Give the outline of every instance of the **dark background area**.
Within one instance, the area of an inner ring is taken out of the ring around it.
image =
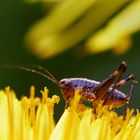
[[[57,79],[61,79],[67,77],[84,77],[95,80],[100,81],[105,78],[115,70],[122,61],[126,61],[128,64],[128,69],[125,76],[129,74],[133,73],[138,81],[140,81],[140,46],[139,48],[140,40],[140,33],[136,33],[132,36],[133,40],[133,45],[129,51],[126,54],[119,56],[114,55],[111,51],[106,52],[94,55],[87,56],[82,58],[77,57],[76,53],[76,49],[74,48],[66,52],[48,60],[40,60],[35,57],[27,52],[24,41],[24,37],[27,30],[30,25],[35,22],[39,19],[44,15],[41,4],[30,5],[18,0],[12,1],[8,0],[6,1],[0,1],[0,35],[0,65],[6,65],[10,64],[23,65],[21,66],[27,65],[29,66],[33,64],[37,64],[49,69],[49,71],[53,73]],[[35,84],[37,94],[35,95],[39,96],[41,95],[39,91],[43,89],[44,85],[48,87],[50,91],[50,97],[52,93],[53,94],[61,95],[59,88],[54,84],[39,75],[32,73],[27,72],[14,69],[9,69],[0,68],[0,89],[4,88],[9,85],[16,93],[19,99],[23,95],[28,95],[30,86]],[[132,101],[132,106],[135,108],[140,108],[140,88],[139,83],[135,86],[134,95]],[[60,104],[56,106],[56,116],[60,116],[64,108],[64,100],[61,98]],[[122,91],[127,94],[130,84],[128,84],[122,88]]]

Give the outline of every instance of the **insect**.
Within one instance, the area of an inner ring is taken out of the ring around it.
[[[126,71],[127,67],[127,66],[126,62],[123,61],[119,66],[116,71],[107,78],[101,82],[96,81],[85,78],[65,78],[61,80],[56,80],[56,78],[46,69],[40,66],[37,68],[40,70],[42,70],[47,73],[47,75],[39,71],[32,69],[20,66],[9,66],[15,68],[16,68],[27,71],[33,72],[38,74],[41,75],[54,83],[59,86],[62,92],[63,96],[66,101],[66,103],[67,105],[74,96],[75,90],[80,89],[81,98],[81,102],[84,100],[86,100],[94,104],[98,103],[99,101],[103,101],[103,104],[106,105],[110,105],[114,108],[117,108],[127,103],[129,103],[132,96],[132,93],[134,85],[136,82],[136,81],[133,74],[130,75],[124,79],[122,79],[123,76]],[[124,84],[129,81],[131,81],[131,85],[129,93],[126,95],[122,92],[116,89],[124,85]]]

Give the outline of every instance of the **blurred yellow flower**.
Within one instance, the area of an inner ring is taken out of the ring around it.
[[[87,43],[87,47],[86,49],[90,52],[100,52],[109,49],[113,49],[116,53],[120,54],[125,52],[130,46],[132,42],[130,35],[134,33],[135,32],[140,30],[140,15],[137,13],[140,13],[140,1],[134,1],[131,5],[127,6],[123,11],[110,20],[110,21],[105,28],[99,31],[92,37],[91,37]]]
[[[80,96],[78,95],[79,91],[76,91],[74,99],[71,102],[68,108],[64,110],[64,112],[55,127],[53,116],[54,110],[54,104],[59,102],[59,97],[55,95],[50,98],[48,96],[48,91],[45,87],[42,93],[42,98],[35,97],[35,91],[34,87],[31,87],[30,94],[30,98],[24,97],[20,100],[17,99],[14,92],[8,87],[4,90],[0,90],[0,139],[3,140],[88,140],[97,140],[101,139],[108,140],[140,140],[140,114],[137,110],[137,115],[133,115],[134,110],[127,109],[126,114],[121,116],[119,116],[116,112],[108,110],[108,106],[103,106],[99,104],[96,110],[96,115],[92,109],[80,104],[79,103]]]
[[[140,1],[138,0],[129,1],[129,0],[86,0],[58,0],[57,2],[52,0],[51,1],[47,0],[43,1],[41,1],[45,6],[48,3],[53,2],[53,7],[45,17],[36,23],[32,26],[30,28],[25,38],[28,48],[30,51],[40,58],[49,58],[59,54],[74,46],[83,40],[86,40],[83,46],[84,52],[91,53],[97,53],[108,50],[112,50],[117,54],[122,54],[128,50],[131,46],[132,42],[130,35],[136,32],[140,29],[140,15],[137,13],[140,13]],[[39,2],[38,0],[25,0],[31,2]],[[102,29],[98,28],[102,26]]]

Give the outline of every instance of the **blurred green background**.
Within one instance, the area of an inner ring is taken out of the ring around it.
[[[0,16],[0,64],[11,64],[22,65],[22,66],[26,65],[37,64],[49,69],[49,71],[53,73],[57,79],[61,79],[67,77],[85,77],[99,81],[103,80],[105,78],[115,70],[122,61],[126,61],[128,64],[128,69],[126,75],[133,73],[138,81],[140,81],[140,46],[139,48],[140,42],[140,32],[135,33],[132,37],[133,39],[133,45],[129,51],[123,55],[119,56],[114,55],[111,51],[105,52],[99,54],[86,56],[81,58],[77,57],[77,52],[75,48],[73,48],[57,56],[47,60],[39,60],[34,56],[27,52],[24,41],[24,37],[27,30],[31,25],[39,19],[44,16],[44,12],[43,12],[41,4],[37,4],[31,5],[24,2],[20,0],[13,0],[15,1],[5,0],[7,1],[2,0],[0,3],[0,11],[1,9]],[[41,95],[39,91],[43,89],[44,85],[48,87],[50,91],[50,95],[55,94],[61,95],[59,88],[55,85],[39,75],[32,73],[27,72],[14,69],[6,69],[0,68],[0,88],[2,89],[7,86],[10,86],[16,93],[19,98],[23,95],[28,95],[30,86],[35,84],[37,96]],[[140,87],[138,82],[134,89],[134,95],[132,101],[132,106],[136,108],[140,108]],[[60,115],[64,109],[64,101],[62,97],[59,105],[56,106],[56,116],[60,116]],[[127,94],[130,85],[128,84],[121,89]],[[77,48],[82,45],[82,43],[77,45]]]

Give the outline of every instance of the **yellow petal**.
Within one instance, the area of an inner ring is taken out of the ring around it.
[[[79,127],[77,139],[80,140],[85,140],[86,139],[91,140],[93,138],[90,134],[91,129],[90,131],[90,129],[92,113],[91,114],[92,110],[87,110],[84,114],[84,115],[81,120],[80,122],[80,126]]]
[[[8,139],[9,133],[9,129],[8,131],[9,127],[8,113],[8,109],[7,105],[8,107],[7,98],[4,91],[2,89],[0,92],[0,126],[4,126],[2,127],[0,127],[0,134],[1,138],[6,139]]]
[[[53,111],[54,105],[56,102],[57,104],[59,99],[58,96],[54,96],[51,98],[47,97],[45,100],[43,96],[42,100],[43,102],[41,103],[39,98],[35,98],[35,91],[34,87],[31,87],[30,94],[30,98],[24,97],[20,100],[17,99],[14,92],[8,87],[4,90],[0,90],[0,139],[5,140],[36,140],[49,139],[50,136],[54,128]],[[46,94],[46,90],[44,90],[44,94]]]
[[[40,58],[49,58],[62,52],[70,48],[83,39],[92,32],[98,27],[109,17],[117,10],[123,5],[129,1],[125,0],[123,1],[113,0],[115,1],[109,0],[102,0],[94,4],[93,9],[90,9],[88,13],[78,22],[70,27],[60,32],[56,31],[55,27],[56,29],[58,25],[58,24],[53,21],[50,22],[50,25],[46,25],[44,22],[45,26],[37,25],[33,28],[38,28],[35,32],[32,32],[34,29],[31,31],[31,34],[29,32],[29,36],[27,36],[27,42],[30,44],[29,49],[36,55]],[[55,23],[54,27],[53,28],[55,31],[48,31],[51,30],[50,26],[54,24],[51,23]],[[58,16],[60,22],[62,20],[61,17],[62,16]],[[61,29],[61,27],[63,25],[59,25]],[[68,8],[65,12],[67,13]],[[47,32],[52,32],[48,34]],[[43,28],[44,26],[47,28]],[[43,30],[39,29],[41,28]]]
[[[122,11],[112,19],[111,20],[106,27],[101,30],[100,30],[94,35],[89,40],[86,45],[86,49],[91,53],[96,53],[104,51],[111,49],[114,49],[114,52],[118,54],[121,54],[127,51],[132,43],[130,36],[133,33],[139,30],[140,30],[140,17],[138,13],[140,13],[140,1],[136,1],[138,0],[134,1],[130,4]]]
[[[62,116],[56,126],[51,136],[50,140],[72,140],[76,135],[76,133],[78,129],[79,123],[80,121],[78,116],[75,111],[69,110],[65,110],[64,114]]]
[[[64,30],[67,27],[72,23],[90,7],[97,1],[95,0],[64,0],[66,1],[62,1],[54,7],[52,11],[46,16],[41,20],[36,23],[29,31],[29,32],[27,35],[27,42],[31,43],[29,44],[31,45],[36,43],[42,39],[60,31]]]

